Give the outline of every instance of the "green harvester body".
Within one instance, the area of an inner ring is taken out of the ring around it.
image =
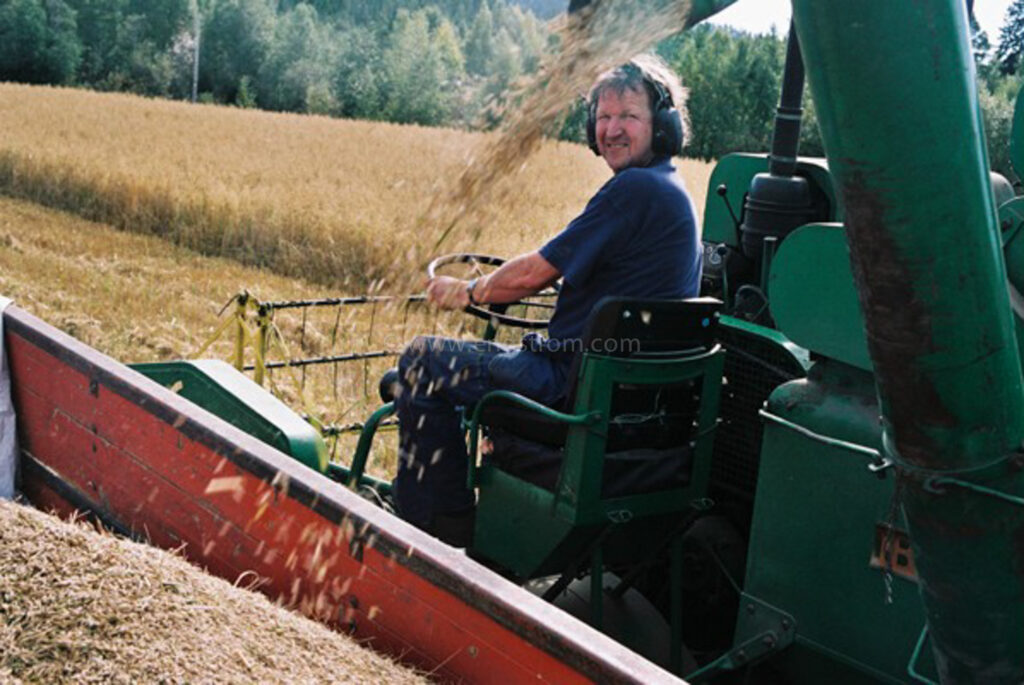
[[[793,0],[794,28],[825,144],[828,160],[735,153],[720,159],[712,175],[704,217],[705,260],[722,259],[721,277],[710,285],[723,305],[715,351],[688,362],[616,359],[587,353],[579,370],[579,390],[570,412],[555,412],[500,393],[485,401],[511,401],[568,426],[564,462],[556,489],[540,488],[486,461],[475,463],[482,408],[465,408],[479,507],[472,556],[520,582],[551,574],[569,591],[578,577],[616,572],[621,587],[590,585],[587,620],[612,633],[601,606],[625,596],[625,585],[644,590],[663,613],[674,650],[665,663],[693,682],[843,683],[1019,683],[1024,681],[1024,336],[1024,206],[1005,180],[990,174],[962,0],[828,2]],[[614,387],[676,383],[702,375],[692,472],[687,487],[617,499],[601,495]],[[227,370],[201,362],[135,367],[206,408],[318,470],[327,471],[322,443]],[[749,245],[749,226],[776,208],[756,195],[789,163],[793,189],[808,188],[807,219]],[[364,476],[374,430],[394,409],[386,404],[369,422],[350,466],[334,466],[328,474],[351,485],[387,486]],[[1024,107],[1018,104],[1012,157],[1024,163]],[[694,22],[732,3],[706,0],[694,2]]]

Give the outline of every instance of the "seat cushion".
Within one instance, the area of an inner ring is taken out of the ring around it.
[[[700,381],[689,380],[679,384],[651,388],[617,385],[608,426],[607,451],[615,452],[633,448],[669,449],[690,440],[692,431],[691,423],[699,405]],[[529,441],[552,447],[564,446],[570,425],[555,420],[502,398],[496,398],[484,406],[481,415],[481,424],[489,429],[497,428]]]
[[[568,432],[568,424],[560,422],[501,398],[497,398],[484,406],[481,412],[481,424],[487,427],[490,435],[496,430],[514,434],[525,440],[552,447],[559,447],[565,444]]]
[[[602,487],[602,497],[617,497],[657,492],[686,486],[690,483],[693,452],[687,446],[665,449],[640,448],[606,453]],[[529,440],[501,428],[492,428],[490,434],[494,449],[487,458],[489,463],[512,475],[550,491],[555,492],[564,457],[564,449]]]

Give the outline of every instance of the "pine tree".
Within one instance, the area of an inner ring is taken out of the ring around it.
[[[466,69],[470,74],[483,75],[487,73],[494,53],[493,41],[494,27],[493,15],[486,0],[484,0],[470,28],[464,48]]]
[[[1022,54],[1024,50],[1024,0],[1013,0],[1006,13],[1000,33],[999,45],[997,50],[996,57],[1000,71],[1004,74],[1014,74],[1019,67]]]
[[[383,105],[386,118],[396,122],[435,125],[442,124],[449,113],[452,96],[451,88],[446,82],[446,70],[444,60],[430,32],[428,13],[422,10],[412,13],[401,9],[397,14],[394,28],[388,46],[383,55],[383,63],[386,85]]]
[[[992,48],[986,32],[982,30],[974,14],[972,12],[969,17],[970,23],[970,30],[972,50],[976,64],[980,65],[986,63]]]

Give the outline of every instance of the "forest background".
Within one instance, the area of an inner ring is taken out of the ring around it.
[[[0,0],[0,81],[73,86],[272,110],[467,129],[492,129],[501,123],[503,101],[517,80],[538,70],[543,53],[558,39],[547,22],[565,11],[566,0],[97,0]],[[734,150],[767,150],[784,62],[785,35],[752,35],[710,24],[678,35],[659,44],[658,51],[680,74],[688,88],[692,138],[687,156],[709,160]],[[1024,0],[1013,0],[997,41],[989,38],[972,19],[972,39],[993,169],[1009,174],[1008,145],[1014,100],[1022,82],[1017,72],[1024,43]],[[807,155],[824,154],[809,96],[801,152]],[[578,101],[552,136],[579,141],[585,110]]]

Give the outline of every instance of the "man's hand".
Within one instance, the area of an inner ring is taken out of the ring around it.
[[[447,276],[437,276],[429,281],[426,288],[427,301],[443,309],[458,310],[464,309],[470,304],[467,289],[468,282],[463,280]]]
[[[478,278],[474,290],[474,302],[478,304],[499,303],[512,303],[536,293],[553,284],[561,276],[556,268],[537,252],[532,252],[515,258],[502,265],[498,270]],[[465,309],[470,303],[467,291],[468,281],[446,276],[438,276],[427,282],[426,290],[428,302],[445,309]]]

